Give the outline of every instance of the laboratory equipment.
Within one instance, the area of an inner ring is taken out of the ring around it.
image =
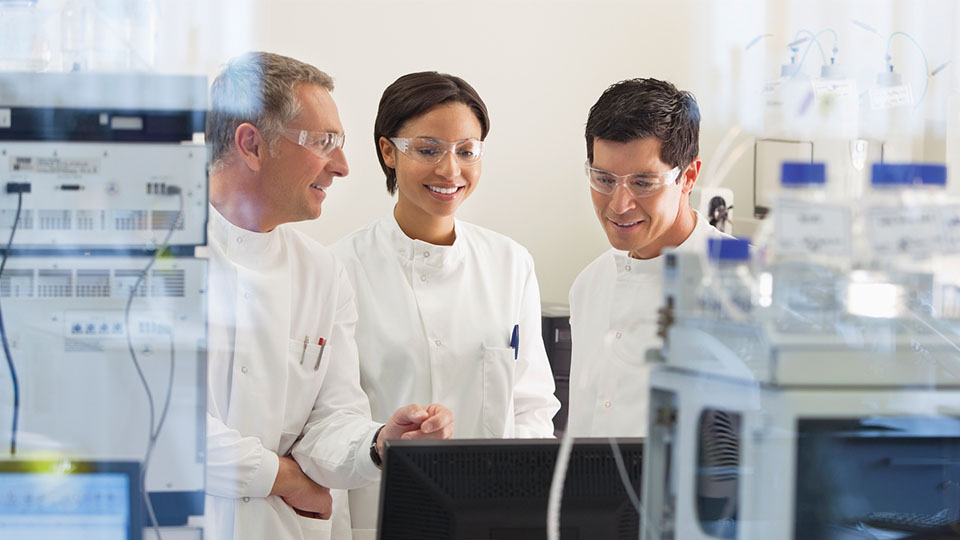
[[[0,73],[0,230],[5,248],[0,273],[1,336],[7,364],[0,407],[0,432],[12,458],[29,460],[51,455],[70,461],[133,461],[140,467],[134,486],[139,512],[129,515],[137,534],[147,525],[157,535],[173,526],[201,534],[192,517],[203,515],[206,411],[206,260],[194,258],[195,248],[205,244],[208,206],[206,148],[195,137],[204,130],[207,86],[203,77],[118,73]]]
[[[202,77],[192,77],[120,74],[7,74],[0,75],[0,182],[29,186],[29,194],[23,194],[20,220],[12,246],[17,249],[74,250],[152,250],[162,243],[192,255],[192,247],[205,244],[207,207],[206,148],[202,145],[189,143],[203,127],[206,86]],[[11,227],[19,198],[9,193],[0,198],[0,226]]]
[[[703,255],[676,252],[665,255],[664,345],[656,354],[650,380],[649,430],[644,465],[644,502],[648,518],[644,539],[794,539],[903,538],[919,532],[948,538],[960,534],[960,357],[957,322],[942,318],[925,303],[933,277],[921,271],[891,268],[888,254],[875,250],[865,259],[836,249],[837,269],[852,268],[822,278],[834,292],[826,303],[810,300],[798,304],[796,295],[775,295],[759,290],[749,318],[705,317],[696,292],[710,269]],[[809,287],[809,273],[784,272],[781,263],[790,260],[790,246],[816,236],[794,228],[789,236],[772,241],[780,255],[752,268],[760,290],[766,273],[787,289]],[[782,312],[798,311],[804,324],[783,324]],[[871,235],[847,221],[854,243]],[[898,220],[915,207],[900,206]],[[814,227],[820,236],[837,233]],[[813,320],[808,315],[821,311],[827,314]],[[794,222],[773,219],[778,226]]]

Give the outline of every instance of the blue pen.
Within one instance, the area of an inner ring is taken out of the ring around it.
[[[519,347],[519,324],[514,325],[510,343],[510,347],[514,349],[515,355],[515,361],[518,357]]]

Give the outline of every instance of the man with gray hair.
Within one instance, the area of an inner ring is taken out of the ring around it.
[[[322,71],[294,59],[269,53],[251,53],[232,60],[212,85],[212,110],[208,118],[207,137],[212,149],[208,235],[209,277],[209,319],[206,538],[296,539],[328,537],[332,501],[329,488],[358,488],[377,479],[384,440],[395,438],[450,438],[453,416],[446,407],[409,405],[398,410],[384,426],[371,422],[368,401],[361,389],[354,329],[357,317],[351,286],[342,266],[327,249],[284,224],[317,218],[334,178],[347,176],[343,130],[331,93],[333,81]]]

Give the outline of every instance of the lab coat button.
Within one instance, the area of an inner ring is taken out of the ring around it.
[[[241,367],[241,372],[245,374],[248,372],[248,368],[244,366],[245,367]]]
[[[239,235],[236,239],[236,243],[238,244],[242,244],[243,240],[241,236],[240,238]]]
[[[430,252],[428,251],[427,251],[423,253],[423,256],[426,258],[430,256]]]
[[[435,345],[437,346],[441,346],[442,343],[440,339],[436,339],[435,341]]]
[[[630,270],[631,272],[631,267],[630,265],[626,265],[625,267],[625,271],[629,272]]]
[[[616,331],[615,337],[618,339],[622,338],[622,333],[618,331],[617,333]]]
[[[604,402],[604,407],[609,409],[610,408],[612,407],[612,402],[608,400]]]
[[[425,275],[421,275],[420,277],[420,281],[423,282],[425,282],[427,278]]]
[[[246,496],[242,499],[245,503],[250,501],[250,497]]]

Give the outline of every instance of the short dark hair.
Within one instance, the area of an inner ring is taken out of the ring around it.
[[[230,60],[211,85],[211,109],[207,116],[206,139],[211,147],[211,169],[215,171],[223,166],[229,158],[235,132],[238,126],[244,123],[251,123],[259,129],[269,144],[274,144],[280,135],[283,125],[293,120],[300,112],[301,106],[295,92],[297,86],[301,84],[312,84],[332,92],[334,85],[330,76],[313,66],[289,57],[265,52],[250,52]]]
[[[621,81],[608,87],[590,110],[585,131],[588,161],[593,164],[593,150],[595,138],[621,142],[628,142],[653,136],[661,142],[661,160],[671,167],[682,167],[693,161],[699,155],[699,135],[700,113],[695,97],[689,92],[678,90],[672,83],[650,78],[640,78]]]
[[[461,78],[452,75],[429,71],[408,74],[400,77],[385,89],[381,98],[374,127],[374,141],[381,167],[386,175],[386,186],[389,193],[394,194],[397,188],[397,180],[395,170],[387,166],[379,149],[379,139],[395,137],[407,122],[426,113],[437,106],[450,103],[462,103],[468,106],[476,116],[481,126],[481,140],[485,139],[489,131],[489,119],[486,106],[475,89]]]

